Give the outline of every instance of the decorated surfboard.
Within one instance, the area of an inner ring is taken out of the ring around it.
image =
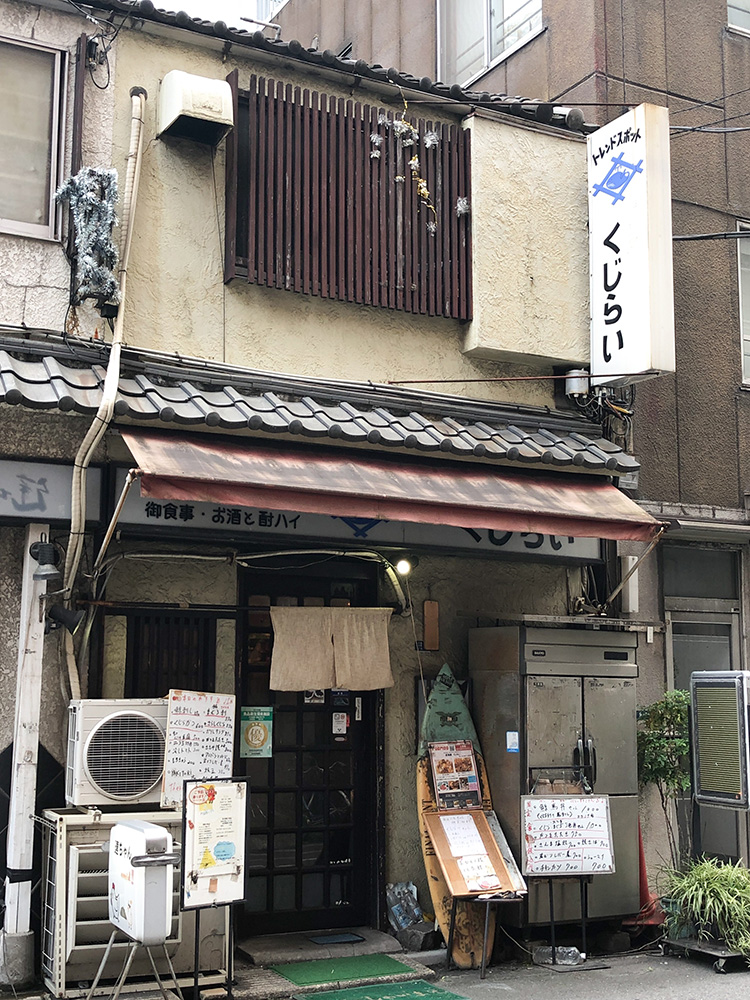
[[[445,663],[435,681],[427,701],[420,735],[417,768],[417,798],[421,842],[427,877],[436,919],[446,943],[449,937],[452,898],[424,820],[425,814],[438,812],[438,794],[451,795],[450,791],[439,793],[432,772],[428,745],[432,743],[469,741],[473,744],[479,785],[478,797],[483,811],[491,810],[492,806],[482,753],[471,716],[458,684],[449,666]],[[485,922],[485,905],[469,900],[459,900],[457,904],[452,951],[453,960],[459,968],[478,968],[481,964]],[[487,962],[491,956],[495,927],[495,916],[493,908],[490,919]]]

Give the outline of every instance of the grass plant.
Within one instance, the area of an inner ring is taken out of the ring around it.
[[[675,868],[664,869],[660,881],[661,894],[671,901],[671,907],[667,907],[667,928],[670,937],[678,937],[693,925],[698,937],[720,939],[731,949],[750,959],[750,871],[739,863],[726,863],[705,856],[696,860],[688,861],[682,871]]]

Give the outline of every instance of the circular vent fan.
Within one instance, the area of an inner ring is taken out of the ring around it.
[[[87,740],[85,751],[85,764],[88,775],[93,784],[108,797],[124,801],[135,799],[149,791],[161,778],[164,764],[165,736],[156,721],[141,713],[127,711],[108,716],[93,729]]]

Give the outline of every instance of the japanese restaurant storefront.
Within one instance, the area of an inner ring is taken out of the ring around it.
[[[601,539],[650,539],[659,525],[616,488],[610,477],[637,465],[610,443],[581,434],[581,421],[565,417],[570,431],[544,429],[539,414],[515,414],[514,431],[497,431],[485,404],[473,423],[452,421],[456,446],[449,457],[385,447],[302,446],[293,431],[283,440],[213,432],[150,431],[132,417],[108,433],[107,458],[93,469],[89,485],[101,483],[101,513],[92,497],[89,529],[98,547],[119,499],[121,505],[112,541],[94,584],[82,584],[79,600],[98,609],[86,679],[90,698],[161,697],[172,687],[235,693],[239,723],[264,708],[272,718],[272,736],[260,755],[239,741],[234,772],[249,776],[252,792],[248,858],[248,901],[239,934],[382,924],[384,883],[413,880],[427,900],[417,823],[415,786],[417,678],[434,677],[444,662],[466,677],[468,630],[476,625],[520,620],[523,615],[566,616],[602,564]],[[433,605],[440,628],[426,641],[424,602]],[[487,461],[490,449],[507,432],[505,463]],[[400,576],[393,567],[402,555],[410,559],[414,571]],[[471,440],[470,461],[460,459],[455,450]],[[466,428],[484,434],[484,453]],[[16,479],[28,484],[32,476],[18,465]],[[51,536],[65,543],[64,520]],[[336,654],[331,664],[331,628]]]

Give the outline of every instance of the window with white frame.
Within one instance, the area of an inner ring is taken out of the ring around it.
[[[444,83],[465,83],[479,74],[525,38],[542,28],[542,0],[438,0],[439,38],[439,76]]]
[[[737,27],[750,31],[750,0],[728,0],[728,23],[730,26]]]
[[[0,197],[0,232],[50,238],[55,235],[55,215],[54,192],[59,180],[58,171],[63,120],[63,92],[62,81],[65,53],[59,50],[14,39],[0,38]]]
[[[743,383],[750,383],[750,222],[742,222],[737,224],[739,232],[747,232],[748,236],[738,239],[738,263],[739,297],[742,355]]]

